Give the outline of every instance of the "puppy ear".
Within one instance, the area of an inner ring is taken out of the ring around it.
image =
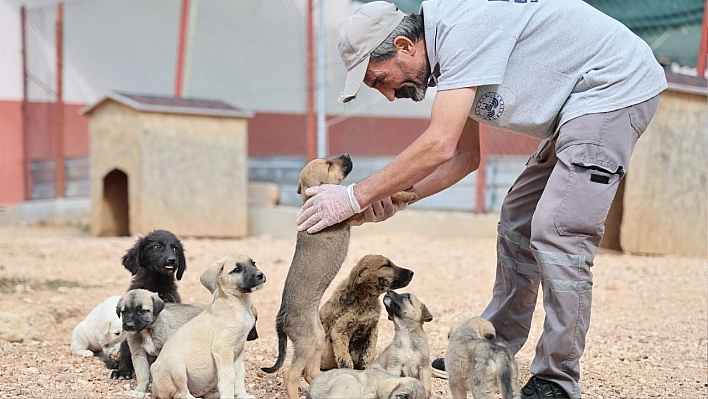
[[[486,321],[488,322],[480,323],[480,335],[484,338],[490,340],[494,340],[496,337],[496,332],[491,322]]]
[[[156,293],[152,295],[153,311],[153,313],[156,317],[163,310],[164,310],[165,305],[163,300],[159,297],[160,296]]]
[[[302,191],[301,186],[302,185],[300,181],[298,183],[297,190],[297,194],[301,194]]]
[[[104,336],[110,333],[111,324],[111,320],[104,320],[99,324],[98,329],[100,333]]]
[[[224,267],[227,258],[223,258],[216,261],[209,267],[204,271],[200,277],[200,281],[205,288],[207,288],[212,294],[216,291],[218,277]]]
[[[432,315],[428,309],[426,305],[422,305],[421,311],[422,313],[423,321],[426,322],[430,322],[433,320],[433,316]]]
[[[122,258],[122,263],[126,269],[130,271],[134,276],[140,268],[140,256],[144,241],[144,238],[139,238],[134,245]]]
[[[183,247],[180,241],[178,239],[177,244],[178,242],[177,251],[177,268],[176,279],[180,281],[186,269],[186,260]]]
[[[116,307],[116,313],[119,319],[121,318],[121,311],[123,299],[121,298],[118,303]]]
[[[362,271],[353,270],[352,276],[350,276],[350,281],[347,287],[345,297],[345,303],[350,306],[355,301],[354,290],[357,283],[360,278]]]

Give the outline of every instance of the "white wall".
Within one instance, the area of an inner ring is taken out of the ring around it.
[[[5,0],[0,0],[0,100],[9,100],[18,101],[22,99],[22,76],[21,31],[20,6],[15,1]]]
[[[306,106],[304,0],[193,0],[193,34],[187,63],[185,92],[187,96],[222,99],[247,109],[266,112],[303,112]],[[64,34],[64,102],[89,104],[112,90],[167,95],[173,94],[179,21],[180,0],[63,0],[65,17]],[[31,76],[28,86],[28,99],[32,101],[53,101],[56,81],[54,28],[57,0],[0,0],[0,97],[22,98],[20,5],[28,7],[27,63]],[[376,91],[363,86],[356,100],[345,105],[337,100],[345,81],[346,72],[336,50],[338,33],[342,24],[361,3],[350,0],[327,0],[325,6],[326,22],[326,60],[325,93],[327,114],[342,114],[342,118],[358,116],[428,117],[436,90],[430,89],[426,100],[418,103],[406,100],[390,103]]]

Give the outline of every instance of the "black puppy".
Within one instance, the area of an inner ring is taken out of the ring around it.
[[[143,237],[138,239],[135,244],[122,258],[122,263],[126,269],[130,271],[133,277],[128,291],[134,289],[143,289],[157,293],[163,301],[173,303],[181,303],[181,299],[178,293],[175,278],[180,281],[186,269],[186,261],[183,247],[180,240],[172,233],[166,230],[156,230]],[[133,375],[133,366],[129,347],[126,340],[120,345],[120,356],[117,367],[111,374],[111,379],[131,379]],[[114,362],[103,359],[108,368],[115,368]]]

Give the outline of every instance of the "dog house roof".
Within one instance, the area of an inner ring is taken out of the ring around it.
[[[178,114],[203,115],[221,117],[248,118],[254,116],[251,111],[245,110],[219,100],[214,100],[151,95],[141,94],[136,94],[113,91],[103,97],[97,101],[85,107],[81,110],[81,114],[90,114],[95,108],[109,99],[120,103],[138,111]]]

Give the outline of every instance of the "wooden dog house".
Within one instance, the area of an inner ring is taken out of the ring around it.
[[[83,109],[82,113],[89,116],[91,203],[91,229],[93,235],[102,236],[145,234],[154,229],[167,229],[180,236],[241,237],[248,235],[248,206],[247,123],[251,113],[220,101],[151,96],[113,92]]]

